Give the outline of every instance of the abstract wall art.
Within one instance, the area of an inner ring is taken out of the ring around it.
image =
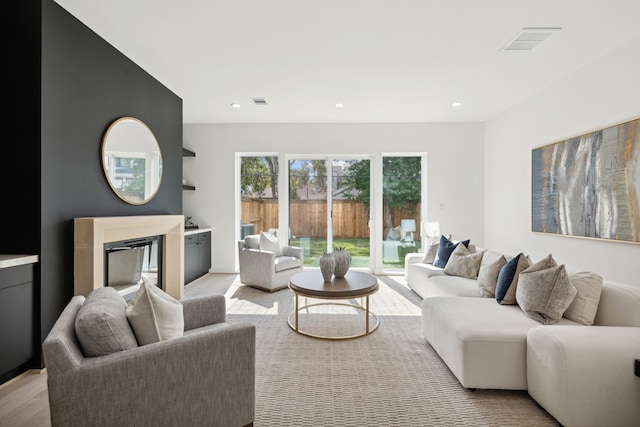
[[[538,148],[532,149],[532,232],[640,243],[640,118]]]

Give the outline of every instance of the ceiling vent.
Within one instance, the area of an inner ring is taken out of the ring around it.
[[[267,105],[265,98],[252,98],[253,101],[255,105]]]
[[[545,27],[539,28],[525,27],[504,47],[502,49],[503,51],[516,52],[531,52],[541,43],[555,32],[561,30],[561,27]]]

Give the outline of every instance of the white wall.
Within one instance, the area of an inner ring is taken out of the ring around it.
[[[369,154],[380,157],[382,153],[401,152],[427,152],[427,217],[429,221],[440,221],[442,234],[453,234],[454,238],[468,238],[482,246],[484,239],[483,196],[483,125],[479,123],[435,124],[192,124],[184,124],[184,146],[196,152],[196,157],[184,159],[184,177],[197,188],[195,192],[184,192],[183,211],[202,227],[212,226],[212,272],[230,272],[234,270],[236,253],[235,206],[235,152],[277,152],[283,154]]]
[[[640,56],[638,52],[640,38],[550,87],[485,124],[485,239],[487,247],[511,254],[526,252],[536,261],[549,253],[569,271],[593,271],[612,281],[640,285],[640,245],[627,243],[537,234],[531,233],[531,149],[632,119],[640,117]]]

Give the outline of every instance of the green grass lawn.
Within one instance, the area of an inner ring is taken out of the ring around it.
[[[370,263],[370,238],[343,238],[334,238],[333,244],[334,248],[339,248],[344,247],[352,257],[352,267],[369,267]],[[290,239],[290,245],[304,248],[305,266],[319,266],[319,259],[326,251],[326,238],[297,238],[295,239]],[[400,263],[384,263],[384,268],[404,268],[404,259]]]

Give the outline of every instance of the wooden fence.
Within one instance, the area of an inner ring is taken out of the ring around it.
[[[322,200],[290,200],[290,223],[291,235],[309,237],[326,237],[327,223],[327,202]],[[368,214],[366,206],[362,203],[349,200],[333,200],[333,225],[335,237],[369,237]],[[278,227],[278,200],[266,199],[254,199],[242,197],[242,216],[241,223],[246,224],[253,224],[255,233]],[[413,238],[419,238],[420,232],[420,204],[418,204],[414,211],[396,208],[392,209],[390,213],[392,226],[399,226],[401,219],[415,219],[417,228]]]

